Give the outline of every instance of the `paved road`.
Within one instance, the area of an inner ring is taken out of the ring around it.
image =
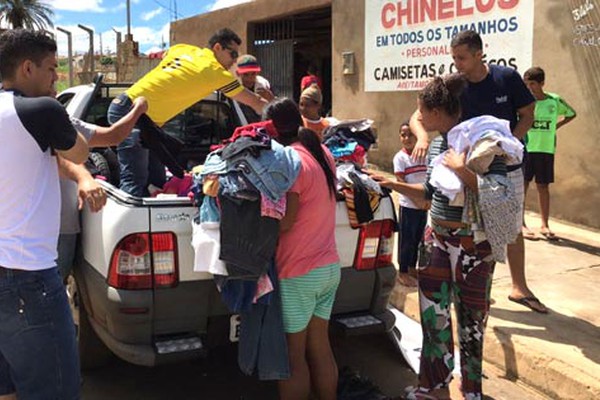
[[[254,378],[244,376],[236,366],[236,347],[228,347],[221,350],[207,359],[152,368],[138,367],[116,360],[105,368],[84,372],[83,400],[185,400],[189,399],[216,400],[277,400],[277,389],[274,383],[260,382]],[[416,376],[407,366],[404,361],[384,335],[370,335],[343,338],[339,337],[334,338],[334,351],[340,367],[347,366],[367,377],[387,395],[393,398],[402,395],[404,387],[416,384]],[[505,378],[504,373],[486,364],[483,368],[488,379],[484,381],[485,400],[539,400],[547,398],[523,388]],[[458,400],[456,379],[451,389]]]
[[[254,378],[244,376],[237,367],[235,346],[219,350],[208,359],[151,368],[137,367],[115,359],[107,368],[84,372],[83,400],[116,400],[125,399],[129,400],[188,399],[219,400],[277,400],[275,383],[260,382]],[[404,361],[384,335],[369,335],[357,337],[334,338],[334,350],[340,367],[349,366],[372,379],[388,396],[398,396],[404,387],[414,383],[415,375],[409,370]]]

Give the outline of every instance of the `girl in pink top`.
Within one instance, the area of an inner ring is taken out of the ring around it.
[[[278,132],[278,141],[295,149],[300,156],[302,165],[297,180],[287,194],[287,210],[280,226],[281,230],[276,256],[276,263],[279,275],[284,327],[287,334],[288,350],[291,372],[291,378],[279,382],[280,399],[309,399],[311,384],[320,400],[336,400],[338,370],[328,338],[328,323],[340,276],[340,269],[335,240],[336,191],[335,162],[329,150],[321,144],[316,133],[303,127],[303,122],[297,106],[291,99],[277,99],[267,107],[265,114],[273,123]]]

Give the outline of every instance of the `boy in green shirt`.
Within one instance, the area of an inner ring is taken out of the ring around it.
[[[524,72],[524,81],[536,100],[534,122],[525,139],[527,152],[525,167],[525,196],[530,182],[535,178],[538,194],[542,220],[540,234],[551,240],[556,239],[555,234],[550,230],[548,222],[549,218],[550,201],[549,184],[554,182],[554,156],[556,148],[556,131],[561,127],[572,121],[576,116],[575,110],[562,99],[559,95],[543,91],[545,76],[544,70],[539,67],[533,67]],[[528,239],[535,239],[535,233],[527,228],[524,221],[523,236]]]

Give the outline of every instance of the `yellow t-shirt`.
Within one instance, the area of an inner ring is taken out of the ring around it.
[[[219,90],[229,97],[235,96],[243,91],[243,87],[236,78],[219,63],[211,50],[185,44],[179,44],[170,48],[158,66],[144,76],[125,92],[132,101],[141,96],[145,97],[148,102],[148,110],[147,114],[156,124],[160,126],[188,107],[209,95],[215,90]]]

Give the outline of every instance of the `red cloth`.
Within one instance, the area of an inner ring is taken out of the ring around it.
[[[360,165],[360,166],[364,166],[365,164],[365,159],[366,153],[365,149],[360,145],[357,145],[354,152],[350,155],[337,158],[339,159],[337,160],[344,161],[349,161],[354,162]]]
[[[262,121],[242,126],[236,128],[232,136],[228,138],[223,140],[221,144],[213,145],[210,146],[210,152],[217,150],[226,146],[226,145],[235,141],[239,138],[244,136],[249,137],[255,137],[257,134],[257,128],[264,128],[266,132],[270,137],[275,139],[279,136],[271,120]]]
[[[302,76],[301,85],[301,92],[308,87],[313,84],[317,84],[320,90],[322,91],[323,87],[321,78],[315,75],[307,75],[303,77]]]

